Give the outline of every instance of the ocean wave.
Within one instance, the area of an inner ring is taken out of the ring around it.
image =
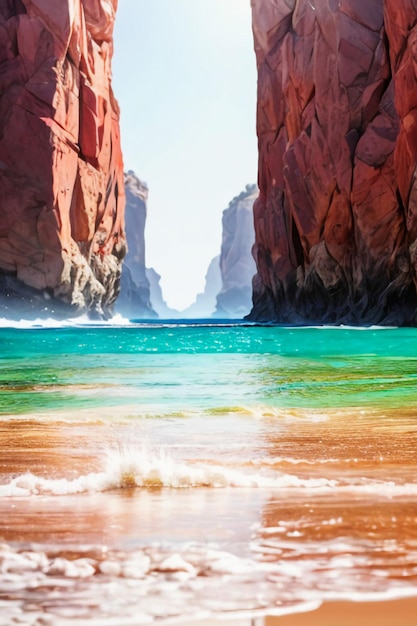
[[[57,478],[40,476],[29,472],[11,478],[7,483],[0,485],[0,497],[21,497],[51,495],[66,495],[122,489],[150,489],[161,488],[178,489],[201,488],[259,488],[287,490],[297,492],[301,490],[323,494],[335,492],[353,492],[359,494],[371,494],[389,498],[408,495],[417,496],[417,483],[398,484],[391,481],[364,480],[352,477],[351,482],[323,477],[301,477],[295,474],[262,469],[258,471],[229,465],[225,466],[206,463],[178,460],[169,455],[162,449],[158,451],[142,450],[135,448],[124,448],[108,452],[103,471],[93,472],[70,479],[65,477]]]
[[[322,325],[313,325],[297,326],[291,327],[299,329],[301,328],[310,329],[337,330],[369,331],[380,330],[394,330],[400,327],[393,325],[380,326],[382,325],[373,325],[365,326],[357,325],[359,326],[341,324],[335,325],[328,325],[324,324]],[[287,327],[290,328],[290,326]]]
[[[328,489],[336,486],[336,481],[323,478],[311,478],[303,479],[291,474],[266,475],[261,472],[251,472],[226,466],[190,463],[174,459],[163,450],[152,452],[147,450],[127,449],[108,452],[106,466],[103,471],[86,474],[73,479],[61,478],[46,478],[29,472],[12,478],[9,482],[0,486],[0,497],[25,497],[33,495],[67,495],[88,492],[101,492],[115,489],[132,488],[167,488],[180,489],[206,487],[215,488],[237,487],[250,488],[281,488]]]
[[[210,328],[223,327],[228,328],[238,326],[255,326],[256,324],[241,320],[227,319],[181,318],[172,320],[158,319],[130,319],[125,317],[120,314],[116,314],[110,318],[105,320],[93,320],[86,314],[78,316],[64,319],[48,318],[24,319],[0,318],[0,328],[34,329],[41,328],[57,328],[55,329],[70,327],[115,327],[136,326],[148,328]]]
[[[0,318],[0,328],[32,329],[45,328],[90,327],[104,327],[115,328],[129,326],[148,328],[164,328],[168,329],[175,328],[183,329],[190,328],[231,328],[235,327],[250,328],[277,328],[285,332],[318,330],[323,331],[387,331],[398,330],[398,326],[379,326],[375,325],[369,326],[331,325],[310,325],[296,326],[268,323],[253,322],[240,319],[192,318],[164,319],[143,319],[127,318],[118,313],[108,319],[98,320],[93,320],[86,314],[63,319],[51,318],[17,319],[4,317]]]
[[[47,328],[55,329],[71,327],[118,327],[131,326],[132,324],[129,319],[117,314],[108,320],[91,320],[86,314],[76,317],[58,320],[53,318],[37,318],[32,320],[26,319],[18,319],[0,318],[0,328],[31,329]]]

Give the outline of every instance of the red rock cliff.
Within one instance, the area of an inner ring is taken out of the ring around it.
[[[370,324],[416,324],[417,240],[417,5],[411,0],[292,0],[282,1],[252,0],[253,24],[258,71],[259,198],[255,206],[256,256],[258,271],[254,284],[254,305],[251,318],[283,322],[308,322]]]
[[[54,311],[109,311],[117,294],[121,260],[125,254],[123,168],[119,135],[119,110],[111,89],[112,36],[117,0],[2,0],[0,4],[0,285],[2,310],[30,309]]]

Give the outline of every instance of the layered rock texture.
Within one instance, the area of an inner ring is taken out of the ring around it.
[[[216,300],[216,315],[222,317],[231,317],[240,318],[250,312],[252,305],[252,279],[257,270],[252,254],[252,249],[255,237],[254,230],[253,206],[258,194],[258,189],[256,185],[247,185],[246,190],[232,200],[227,209],[223,212],[222,225],[222,240],[220,262],[220,267],[222,286]]]
[[[124,178],[126,200],[125,213],[125,222],[128,250],[123,263],[120,294],[115,307],[116,311],[131,318],[156,317],[150,301],[150,284],[146,273],[145,252],[145,228],[147,212],[148,186],[138,178],[133,171],[129,171]]]
[[[254,282],[253,319],[295,323],[416,324],[417,232],[417,5],[411,0],[252,0],[253,26],[258,73],[259,198],[255,204],[256,256],[258,272]]]
[[[118,291],[121,261],[125,253],[123,169],[119,135],[119,110],[111,89],[112,36],[117,0],[3,0],[0,4],[0,305],[2,314],[33,312],[61,313],[90,311],[100,315],[110,313]]]

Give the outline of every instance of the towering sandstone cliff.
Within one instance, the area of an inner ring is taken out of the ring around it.
[[[251,318],[291,322],[416,324],[417,232],[417,4],[410,0],[252,0],[253,24],[258,71],[259,198],[255,206],[256,254],[258,270],[254,283],[254,306]]]
[[[0,313],[29,310],[67,313],[88,310],[101,314],[109,311],[117,294],[121,260],[125,254],[123,169],[119,137],[119,110],[111,89],[112,36],[117,0],[2,0],[0,4]]]

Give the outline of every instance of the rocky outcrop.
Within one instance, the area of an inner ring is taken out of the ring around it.
[[[99,315],[110,314],[118,289],[121,261],[125,253],[123,169],[119,133],[119,110],[111,89],[112,36],[117,0],[2,0],[0,7],[0,305],[2,314],[53,313],[67,314],[89,310]]]
[[[122,270],[120,294],[115,307],[116,312],[126,315],[130,318],[135,317],[157,317],[150,301],[150,286],[145,267],[145,228],[147,212],[148,186],[138,178],[133,171],[128,171],[124,179],[126,200],[125,215],[126,234],[128,247],[126,256],[124,260]]]
[[[216,298],[222,286],[220,267],[220,254],[219,256],[214,257],[210,263],[205,278],[205,284],[204,291],[197,294],[195,302],[183,311],[181,312],[181,316],[185,318],[208,318],[215,315],[216,302]]]
[[[257,127],[259,143],[259,178],[260,196],[255,205],[256,256],[258,272],[254,282],[254,304],[251,319],[297,323],[416,324],[417,238],[417,6],[410,0],[288,0],[284,2],[252,0],[253,26],[258,72],[258,96]]]
[[[152,307],[157,314],[159,318],[167,320],[168,319],[176,319],[181,317],[181,313],[177,310],[169,307],[164,298],[161,285],[160,286],[161,275],[158,274],[154,268],[146,268],[146,276],[149,282],[150,290],[150,300],[152,304]]]
[[[252,254],[252,247],[254,243],[253,206],[258,194],[257,185],[247,185],[246,190],[232,200],[227,209],[223,211],[222,226],[222,240],[220,262],[222,285],[221,289],[217,296],[216,315],[222,317],[229,317],[240,318],[249,313],[252,306],[252,279],[257,270]]]
[[[204,291],[198,294],[194,303],[189,307],[180,313],[183,318],[241,318],[250,312],[252,304],[252,281],[256,268],[252,253],[252,247],[254,242],[253,205],[258,193],[257,185],[247,185],[245,190],[230,202],[228,208],[223,211],[221,254],[213,258],[206,273]]]

